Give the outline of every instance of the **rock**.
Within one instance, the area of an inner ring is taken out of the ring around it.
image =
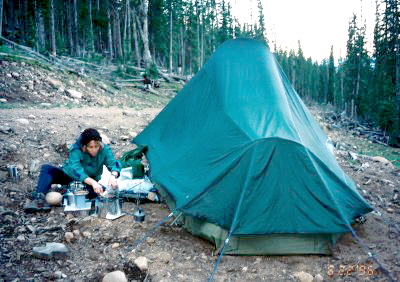
[[[394,213],[395,210],[392,208],[387,208],[387,210],[386,208],[387,212],[392,213]]]
[[[31,225],[28,225],[26,226],[28,230],[32,233],[35,233],[36,232],[36,228],[35,227]]]
[[[61,81],[51,78],[47,78],[47,80],[51,86],[52,85],[54,88],[58,89],[63,87],[63,83]]]
[[[29,125],[29,120],[24,118],[18,118],[20,119],[16,119],[15,121],[22,124],[27,125]]]
[[[152,237],[148,237],[147,239],[146,237],[146,242],[149,244],[153,244],[155,241],[156,240]]]
[[[72,231],[72,232],[75,238],[76,237],[80,237],[81,235],[80,231],[76,229]]]
[[[148,270],[148,259],[145,257],[141,256],[134,260],[134,262],[141,271],[145,271]]]
[[[63,198],[63,195],[61,193],[57,192],[56,192],[50,191],[52,192],[47,193],[45,199],[48,204],[53,205],[59,205],[61,202]]]
[[[80,99],[83,97],[83,94],[80,92],[73,89],[67,89],[66,91],[69,95],[69,96],[73,98]]]
[[[314,278],[313,277],[312,275],[303,271],[299,272],[297,272],[293,274],[296,279],[297,277],[298,281],[303,282],[312,282]]]
[[[115,249],[120,247],[120,244],[118,243],[113,243],[111,246],[112,249]]]
[[[64,240],[65,238],[66,242],[71,242],[74,238],[74,234],[71,232],[66,232],[64,235]]]
[[[131,138],[133,138],[137,137],[138,133],[137,132],[133,132],[132,131],[128,132],[128,133]]]
[[[13,130],[12,131],[11,127],[7,126],[0,126],[0,132],[6,134],[8,134],[12,132]]]
[[[101,131],[99,131],[100,135],[102,139],[102,141],[103,143],[108,145],[111,144],[110,140],[106,134]]]
[[[123,135],[121,137],[120,135],[120,140],[125,141],[132,139],[129,137],[131,136]]]
[[[71,213],[67,213],[65,216],[65,217],[68,222],[68,224],[72,224],[75,223],[76,219],[74,215]]]
[[[358,158],[357,154],[353,152],[350,151],[348,152],[350,156],[353,160],[357,160]]]
[[[62,279],[63,277],[63,273],[60,271],[55,271],[54,274],[55,278],[58,279]]]
[[[124,272],[118,270],[118,271],[111,272],[107,274],[103,277],[102,282],[127,282],[128,280]]]
[[[89,231],[85,231],[82,233],[83,237],[87,238],[91,238],[92,236],[92,235]]]
[[[324,280],[323,276],[320,274],[318,274],[314,277],[314,281],[317,282],[323,282]]]
[[[54,256],[63,256],[68,255],[69,251],[68,247],[61,243],[57,243],[54,242],[50,243],[46,243],[46,245],[45,246],[33,247],[32,251],[34,256],[38,257],[39,258],[48,259],[53,257]]]

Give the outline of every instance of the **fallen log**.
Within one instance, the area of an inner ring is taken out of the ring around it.
[[[143,79],[116,79],[118,80],[114,80],[117,82],[143,82]]]
[[[4,41],[17,47],[24,51],[28,52],[28,53],[41,59],[49,63],[51,63],[51,60],[38,52],[29,47],[21,45],[18,44],[14,42],[3,37],[0,37],[0,40],[4,40]]]
[[[35,59],[30,57],[22,56],[11,54],[4,53],[0,53],[0,56],[7,56],[19,58],[29,60],[37,60]]]

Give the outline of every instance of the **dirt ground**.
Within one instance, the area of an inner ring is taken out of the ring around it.
[[[135,221],[132,215],[134,203],[128,200],[123,203],[123,209],[128,214],[115,220],[78,216],[64,213],[63,206],[53,207],[50,213],[26,214],[23,210],[24,204],[34,190],[38,176],[38,168],[42,163],[61,164],[65,157],[66,150],[84,128],[93,127],[100,129],[111,140],[111,146],[117,157],[134,148],[130,142],[157,114],[163,108],[158,105],[151,107],[134,108],[97,105],[93,107],[87,104],[80,103],[79,107],[69,107],[27,106],[23,108],[5,108],[0,110],[0,281],[100,281],[105,274],[117,270],[123,271],[130,281],[205,281],[209,279],[217,260],[214,246],[207,241],[193,236],[181,228],[167,224],[155,228],[169,213],[165,203],[141,202],[146,214],[145,222],[140,223]],[[360,192],[376,210],[367,215],[364,223],[356,226],[357,239],[350,234],[343,235],[334,248],[332,256],[308,255],[274,256],[224,256],[214,277],[214,281],[312,281],[298,275],[301,271],[313,276],[313,281],[398,281],[400,277],[400,197],[399,193],[400,181],[399,170],[387,164],[360,158],[355,160],[348,153],[354,147],[346,136],[337,131],[333,133],[338,162],[358,185]],[[62,242],[71,250],[67,257],[46,259],[32,256],[33,247],[43,245],[48,242]],[[17,164],[22,178],[18,181],[11,180],[6,170],[8,164]],[[133,261],[140,257],[146,257],[148,261],[148,271],[140,271]],[[69,243],[64,238],[65,232],[75,232],[75,238]],[[143,240],[136,250],[132,251],[136,240]],[[376,261],[368,257],[368,252]],[[7,99],[11,96],[8,90]]]

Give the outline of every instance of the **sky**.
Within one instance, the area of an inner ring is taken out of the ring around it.
[[[275,40],[277,46],[285,50],[294,49],[297,53],[299,40],[305,57],[320,62],[324,59],[329,57],[332,45],[334,54],[336,60],[346,55],[346,44],[348,37],[348,30],[349,24],[354,12],[361,21],[360,26],[365,22],[366,28],[367,50],[372,51],[373,32],[375,21],[375,0],[261,0],[265,19],[267,37],[272,50]],[[258,20],[258,15],[257,0],[229,0],[232,7],[232,14],[239,19],[240,23],[253,23]]]

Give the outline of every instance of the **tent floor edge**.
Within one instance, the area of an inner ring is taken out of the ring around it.
[[[224,255],[301,255],[332,255],[332,248],[335,244],[342,234],[272,234],[268,235],[259,235],[231,236],[229,245],[224,248]],[[223,245],[228,232],[224,229],[214,224],[189,216],[185,215],[185,221],[183,228],[195,235],[206,239],[215,245],[218,251]]]

